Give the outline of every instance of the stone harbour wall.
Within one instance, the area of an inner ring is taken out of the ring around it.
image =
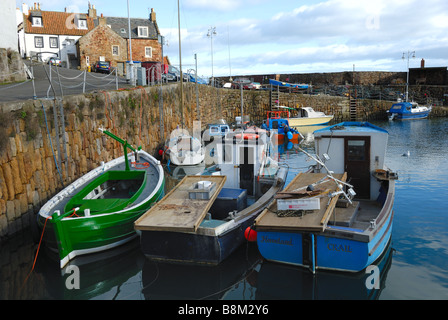
[[[206,124],[222,118],[231,123],[241,114],[241,96],[239,90],[219,89],[190,83],[184,85],[184,109],[179,108],[180,90],[178,84],[154,87],[150,87],[67,96],[62,100],[32,100],[0,104],[0,239],[8,237],[29,226],[42,205],[61,189],[100,164],[122,155],[122,147],[114,140],[102,134],[98,129],[102,127],[155,155],[172,131],[182,124],[182,118],[185,128],[193,129],[193,121],[198,120],[197,96],[199,100],[199,114],[203,130]],[[348,120],[348,98],[344,97],[316,96],[281,93],[280,100],[282,105],[293,106],[312,106],[315,110],[335,115],[335,122]],[[249,114],[252,121],[259,123],[266,118],[266,113],[270,108],[270,93],[266,91],[244,91],[244,114]],[[358,100],[360,113],[365,120],[385,118],[385,112],[393,102],[368,100]]]

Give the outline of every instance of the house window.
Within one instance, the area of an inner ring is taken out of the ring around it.
[[[35,36],[34,38],[35,48],[44,48],[43,37],[41,36]]]
[[[145,47],[145,57],[150,58],[152,58],[152,47]]]
[[[120,31],[121,33],[125,34],[126,32],[125,28],[121,28]]]
[[[49,38],[50,48],[58,48],[58,38],[56,37],[51,37]]]
[[[117,56],[119,55],[119,46],[114,45],[113,47],[112,45],[112,55]]]
[[[42,27],[42,17],[32,17],[32,26],[35,27]]]
[[[138,37],[148,37],[148,27],[144,27],[140,26],[138,28]]]
[[[79,19],[78,22],[78,29],[87,29],[87,20],[81,19]]]

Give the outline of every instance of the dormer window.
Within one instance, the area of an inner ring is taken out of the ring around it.
[[[78,29],[88,29],[87,26],[87,18],[85,14],[77,14],[75,17],[75,25],[76,25]]]
[[[39,11],[31,11],[30,14],[32,25],[34,27],[43,27],[42,20],[42,13]]]
[[[140,26],[138,28],[138,37],[148,37],[148,27]]]
[[[87,29],[87,20],[80,19],[79,21],[78,19],[78,29]]]
[[[32,20],[32,26],[35,27],[42,27],[42,17],[33,17]]]

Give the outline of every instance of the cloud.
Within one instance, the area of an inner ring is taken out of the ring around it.
[[[234,10],[243,4],[242,1],[236,0],[218,0],[220,1],[212,0],[185,0],[183,6],[189,9],[215,10],[222,11],[229,11]]]

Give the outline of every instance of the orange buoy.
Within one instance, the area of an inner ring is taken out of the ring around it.
[[[257,232],[250,226],[248,227],[247,227],[244,234],[247,241],[251,242],[255,242],[257,239]]]

